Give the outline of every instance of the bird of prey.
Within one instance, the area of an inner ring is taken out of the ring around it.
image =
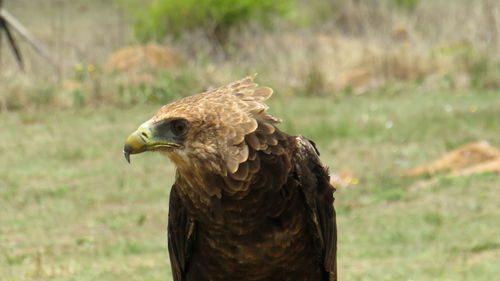
[[[301,136],[293,136],[280,131],[276,126],[280,121],[268,113],[264,101],[270,97],[273,90],[267,87],[258,87],[253,81],[255,75],[209,91],[184,98],[164,106],[150,119],[129,136],[124,147],[125,158],[130,162],[130,155],[147,151],[156,151],[168,156],[176,166],[176,178],[170,194],[168,222],[168,246],[174,281],[305,281],[337,281],[336,254],[337,235],[333,193],[335,189],[330,185],[328,171],[319,160],[319,154],[313,142]]]

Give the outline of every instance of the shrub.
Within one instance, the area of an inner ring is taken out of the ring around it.
[[[170,35],[177,38],[190,31],[200,29],[206,33],[208,37],[220,43],[225,41],[231,28],[253,21],[268,27],[273,16],[283,16],[288,12],[292,1],[282,0],[275,0],[271,1],[263,0],[153,0],[147,5],[141,5],[135,0],[130,0],[127,5],[132,14],[134,21],[134,31],[137,39],[143,42],[162,39],[166,35]]]
[[[412,10],[416,7],[418,1],[416,0],[392,0],[393,3],[398,7],[403,9]]]

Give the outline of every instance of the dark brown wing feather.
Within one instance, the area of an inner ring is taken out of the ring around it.
[[[322,165],[319,159],[319,154],[313,143],[303,137],[297,137],[297,149],[295,156],[294,163],[300,186],[305,198],[310,217],[309,224],[315,245],[320,251],[322,255],[322,260],[327,276],[325,280],[332,281],[337,280],[336,251],[336,244],[337,236],[335,211],[333,207],[334,198],[332,193],[336,190],[330,185],[329,180],[328,172]]]
[[[318,153],[313,143],[302,137],[293,137],[296,145],[291,159],[292,167],[290,176],[300,188],[308,213],[308,229],[313,241],[318,260],[324,270],[322,281],[337,281],[336,256],[336,227],[335,212],[333,206],[333,195],[334,189],[329,183],[328,173],[319,160]],[[186,207],[179,197],[178,188],[174,185],[170,195],[169,218],[168,233],[169,251],[174,281],[198,280],[187,276],[188,272],[193,275],[194,262],[190,268],[190,261],[196,250],[193,246],[197,235],[196,223],[188,216]],[[262,152],[260,157],[273,158]],[[275,186],[266,182],[265,186]],[[274,204],[263,204],[268,207]],[[271,174],[276,175],[273,171]]]
[[[174,281],[186,281],[185,276],[189,263],[190,254],[192,250],[192,245],[195,238],[196,226],[193,220],[189,218],[187,211],[180,198],[174,185],[171,190],[169,205],[168,230],[168,247]]]

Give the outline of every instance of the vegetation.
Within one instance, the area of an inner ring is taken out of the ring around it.
[[[217,6],[209,1],[146,1],[139,6],[139,2],[122,0],[117,7],[97,1],[75,1],[64,8],[67,14],[63,32],[51,28],[55,23],[47,23],[46,18],[58,18],[62,10],[53,9],[48,5],[21,0],[7,8],[20,17],[28,26],[42,34],[71,34],[75,36],[57,38],[47,37],[49,43],[57,47],[53,51],[62,55],[58,75],[36,56],[28,56],[27,74],[19,75],[11,56],[3,47],[3,76],[0,91],[0,111],[44,109],[48,108],[95,107],[106,105],[125,107],[138,104],[164,103],[177,97],[191,94],[256,72],[260,74],[260,81],[272,86],[279,94],[333,96],[337,98],[353,95],[375,94],[381,91],[410,91],[414,88],[437,91],[495,90],[500,88],[500,22],[495,15],[500,9],[495,1],[460,1],[451,6],[442,1],[325,1],[315,0],[305,5],[301,2],[277,1],[237,1],[238,5],[231,5],[226,1],[217,1]],[[106,67],[107,58],[127,42],[139,42],[152,36],[168,45],[183,62],[171,67],[152,69],[146,62],[129,65],[134,73],[111,72]],[[227,41],[223,50],[206,34],[213,32],[218,25],[222,31],[237,27],[237,32],[227,32]],[[128,28],[135,29],[143,38],[126,38]],[[46,17],[32,17],[27,8],[41,10]],[[131,12],[129,24],[120,6]],[[273,29],[264,28],[266,22],[273,22]],[[464,32],[456,32],[456,26],[464,26]],[[80,26],[90,26],[87,32],[82,32]],[[185,17],[180,11],[195,15]],[[194,31],[200,28],[206,28],[205,32]],[[164,16],[173,22],[163,22]],[[110,15],[116,15],[116,20],[112,21]],[[175,34],[182,34],[176,41]]]
[[[134,18],[134,29],[136,37],[143,42],[147,42],[151,40],[161,40],[167,35],[177,37],[194,30],[201,30],[216,43],[225,43],[229,32],[234,28],[249,21],[269,25],[272,17],[283,15],[288,11],[290,5],[290,1],[281,0],[275,1],[265,1],[243,0],[236,1],[226,0],[204,0],[200,1],[194,0],[155,0],[143,7],[137,2],[125,2],[132,7],[131,12]]]
[[[55,71],[20,42],[27,63],[25,74],[19,71],[6,47],[1,49],[0,82],[0,281],[41,280],[67,281],[102,280],[170,280],[165,237],[169,187],[173,180],[173,167],[165,157],[153,154],[132,158],[132,165],[126,164],[121,152],[124,138],[166,102],[258,72],[257,83],[275,88],[270,103],[272,113],[285,120],[280,127],[286,132],[305,135],[318,143],[324,161],[333,172],[348,169],[354,171],[357,183],[336,192],[339,227],[339,269],[342,280],[494,280],[500,273],[497,263],[500,259],[498,175],[489,173],[466,177],[450,177],[439,175],[425,187],[416,184],[429,178],[406,178],[405,172],[416,166],[434,160],[449,150],[471,141],[486,140],[499,147],[500,77],[500,5],[494,0],[427,1],[423,0],[345,1],[297,1],[291,6],[282,1],[239,1],[238,20],[233,19],[226,0],[209,9],[211,20],[200,14],[190,17],[171,17],[175,22],[164,22],[163,16],[174,12],[161,1],[144,1],[145,6],[129,6],[127,0],[113,6],[111,1],[85,0],[63,1],[55,8],[53,1],[7,0],[3,4],[58,57],[59,67]],[[141,64],[130,64],[128,72],[107,69],[107,58],[119,48],[147,39],[155,39],[175,51],[181,63],[167,67],[153,67],[140,58]],[[229,30],[225,48],[221,52],[207,33],[213,32],[218,23]],[[195,14],[193,1],[174,1],[180,10]],[[166,28],[175,23],[179,37],[174,39]],[[139,38],[132,36],[134,28],[139,32]],[[266,22],[272,23],[273,29],[266,28]],[[197,1],[203,6],[212,1]]]

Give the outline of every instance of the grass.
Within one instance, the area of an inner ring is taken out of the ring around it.
[[[312,97],[286,97],[277,92],[270,102],[272,113],[284,119],[281,129],[291,133],[301,133],[318,142],[324,163],[334,171],[344,168],[352,169],[360,179],[360,184],[336,191],[339,235],[339,273],[342,280],[494,280],[500,273],[497,262],[500,258],[499,220],[500,213],[498,209],[500,177],[494,173],[462,178],[441,178],[434,184],[424,189],[412,190],[407,188],[418,179],[404,178],[403,173],[412,167],[433,160],[449,149],[470,141],[485,139],[496,145],[500,145],[500,100],[495,92],[455,92],[441,93],[415,90],[406,93],[354,96],[340,99]],[[172,183],[174,168],[167,159],[153,153],[132,157],[132,165],[126,164],[121,152],[125,137],[157,110],[158,106],[141,105],[127,109],[104,107],[98,109],[64,110],[3,113],[0,150],[0,281],[36,280],[171,280],[166,244],[166,226],[169,187]]]

